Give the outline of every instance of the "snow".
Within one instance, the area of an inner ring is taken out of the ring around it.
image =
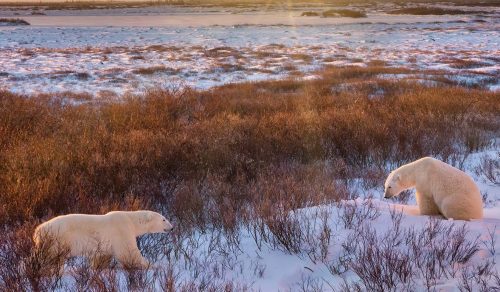
[[[55,92],[85,92],[101,96],[112,94],[139,93],[150,87],[182,85],[203,89],[227,83],[285,78],[297,71],[308,74],[326,65],[340,66],[351,65],[364,66],[373,60],[384,61],[390,66],[449,72],[450,79],[468,78],[464,82],[469,85],[481,84],[493,91],[499,87],[500,33],[500,18],[485,18],[487,22],[476,22],[476,15],[436,17],[432,16],[392,16],[373,13],[363,19],[298,17],[296,12],[286,16],[274,15],[269,12],[260,15],[249,13],[238,14],[178,12],[148,16],[98,15],[92,16],[66,15],[23,17],[34,25],[23,27],[0,27],[0,88],[22,93]],[[137,74],[134,69],[163,65],[169,70],[148,74]],[[473,63],[467,67],[453,66],[457,60],[468,60]],[[209,49],[227,47],[232,51],[210,54]],[[211,19],[216,23],[207,22],[204,17]]]
[[[341,279],[332,275],[321,261],[315,263],[305,254],[289,254],[283,251],[264,246],[261,251],[247,231],[243,230],[241,233],[240,254],[235,256],[234,260],[238,268],[228,271],[225,279],[253,283],[252,289],[264,291],[280,291],[297,290],[296,283],[302,283],[305,278],[324,284],[322,288],[328,291],[330,286],[325,284],[326,282],[335,287],[339,286]],[[458,226],[464,224],[469,231],[468,238],[472,239],[478,236],[482,240],[489,240],[490,232],[494,230],[496,255],[489,254],[484,247],[471,259],[472,264],[482,264],[487,260],[493,260],[496,270],[500,270],[500,185],[492,183],[482,176],[478,176],[474,169],[480,163],[481,157],[487,156],[493,159],[500,159],[498,149],[494,149],[472,154],[465,161],[463,165],[465,171],[474,178],[480,188],[481,192],[488,192],[489,200],[484,210],[484,216],[482,220],[463,221],[445,220],[439,219],[447,226],[454,224]],[[361,197],[343,203],[345,204],[356,204],[358,208],[369,200],[366,196],[375,196],[371,201],[380,213],[380,217],[366,222],[380,235],[390,233],[392,227],[391,210],[396,210],[403,213],[402,227],[420,229],[424,227],[430,216],[420,216],[414,198],[412,198],[410,205],[406,205],[394,203],[390,200],[378,199],[383,197],[382,185],[376,189],[360,190]],[[334,234],[334,239],[328,247],[329,252],[328,260],[332,260],[339,256],[340,244],[347,239],[352,230],[343,227],[338,216],[343,212],[338,204],[311,207],[295,211],[300,219],[314,225],[318,219],[318,214],[328,214],[328,225]],[[458,291],[458,274],[456,278],[446,279],[441,279],[435,288],[439,291]],[[262,278],[254,275],[254,269],[256,265],[265,268]],[[356,276],[352,271],[347,271],[344,276],[349,280],[354,281],[358,280]],[[420,278],[415,287],[417,291],[425,288]],[[198,252],[206,256],[206,245],[202,245]]]
[[[344,271],[341,275],[332,275],[327,264],[335,263],[343,253],[342,245],[353,241],[356,227],[363,225],[373,231],[380,242],[394,234],[394,214],[402,212],[401,229],[407,231],[424,229],[427,224],[442,224],[445,228],[452,225],[458,227],[465,225],[467,232],[467,239],[473,241],[476,237],[480,242],[479,249],[467,264],[473,267],[485,264],[488,260],[492,263],[494,271],[500,271],[500,185],[493,183],[481,175],[477,175],[475,169],[482,157],[499,158],[498,148],[469,155],[462,165],[465,171],[475,179],[481,191],[489,193],[489,200],[485,206],[483,219],[467,221],[451,220],[420,215],[414,199],[408,205],[382,199],[383,194],[382,185],[372,189],[357,189],[360,197],[337,204],[314,206],[293,211],[289,215],[299,220],[304,229],[308,229],[307,233],[313,237],[312,241],[304,240],[301,253],[289,252],[282,248],[262,241],[254,240],[250,227],[241,226],[234,236],[223,234],[218,238],[218,230],[197,231],[179,240],[181,248],[176,252],[170,249],[174,244],[169,238],[165,243],[165,255],[158,260],[157,267],[171,267],[177,276],[177,284],[192,282],[199,283],[206,281],[216,284],[230,281],[252,289],[252,291],[295,291],[304,288],[305,283],[309,283],[305,290],[321,287],[321,291],[330,291],[334,288],[339,288],[344,279],[348,282],[359,282],[359,277],[351,270]],[[353,222],[353,226],[343,226],[341,217],[347,205],[359,209],[367,208],[368,204],[373,204],[372,212],[379,213],[365,219]],[[327,258],[320,260],[303,251],[320,246],[317,235],[323,230],[323,221],[332,232],[332,239],[327,246]],[[461,275],[460,271],[453,276],[443,276],[436,280],[434,288],[438,291],[457,291]],[[412,291],[422,291],[426,289],[424,279],[415,277],[412,281]],[[494,235],[494,255],[487,244]],[[404,244],[399,247],[406,253],[410,253],[409,246]],[[447,245],[448,241],[448,234],[438,234]],[[237,238],[236,244],[229,238]],[[353,184],[354,189],[360,185]]]

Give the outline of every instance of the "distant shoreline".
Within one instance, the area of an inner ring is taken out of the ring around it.
[[[91,22],[89,26],[110,25],[116,25],[135,26],[138,21],[132,17],[149,17],[151,25],[168,26],[179,24],[183,26],[194,21],[198,25],[204,26],[217,25],[312,25],[369,22],[373,23],[386,22],[402,22],[437,21],[444,21],[462,19],[466,21],[473,17],[479,17],[483,21],[487,21],[500,14],[500,7],[464,6],[454,6],[450,4],[409,4],[405,5],[384,3],[362,3],[340,4],[315,2],[307,4],[300,2],[293,3],[289,5],[275,4],[264,5],[254,4],[237,4],[217,5],[212,2],[197,6],[192,2],[181,4],[177,2],[168,3],[162,2],[85,2],[37,3],[33,6],[33,2],[17,3],[0,2],[0,18],[24,18],[33,25],[62,25],[71,24],[76,26],[87,25],[88,21],[79,18],[84,17],[115,17],[113,21],[98,19],[96,24]]]
[[[458,21],[463,22],[469,20],[460,16],[442,16],[438,18],[435,16],[416,16],[409,18],[407,16],[393,15],[370,15],[366,18],[351,18],[347,17],[329,18],[319,18],[303,17],[299,15],[288,15],[284,13],[275,14],[271,16],[269,13],[240,14],[239,15],[215,13],[204,13],[200,14],[169,14],[147,15],[147,21],[143,19],[144,15],[111,15],[71,16],[67,15],[61,16],[32,16],[22,17],[26,20],[33,26],[53,26],[62,27],[66,26],[77,27],[187,27],[233,26],[311,26],[361,24],[386,24],[409,23],[450,22]]]
[[[30,23],[24,20],[25,19],[15,18],[0,18],[0,26],[23,26],[30,25]]]
[[[58,1],[44,1],[22,0],[18,1],[6,0],[0,0],[0,7],[9,7],[21,9],[29,9],[35,7],[39,8],[43,7],[49,10],[57,10],[94,9],[108,9],[131,8],[158,6],[202,7],[251,8],[269,8],[286,7],[290,9],[320,6],[324,7],[329,6],[339,7],[340,6],[360,6],[371,7],[378,4],[394,4],[404,6],[409,4],[412,5],[438,4],[433,0],[418,0],[414,1],[406,0],[396,0],[368,2],[364,0],[335,0],[331,1],[319,0],[310,0],[306,1],[302,0],[201,0],[177,0],[139,1],[135,0],[105,1],[98,0],[94,1],[68,1],[64,0]],[[476,0],[472,1],[462,0],[446,0],[438,3],[460,6],[475,6],[500,7],[500,0]]]

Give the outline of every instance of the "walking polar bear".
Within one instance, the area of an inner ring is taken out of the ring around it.
[[[440,214],[447,218],[462,220],[479,219],[483,217],[482,198],[479,189],[470,176],[463,172],[439,160],[430,157],[426,157],[405,165],[391,172],[387,178],[385,184],[385,191],[384,198],[389,198],[397,195],[403,191],[415,187],[417,204],[422,215],[436,215]]]
[[[59,216],[41,224],[35,229],[33,239],[37,248],[41,248],[44,242],[50,242],[47,250],[54,254],[64,254],[62,261],[67,257],[78,256],[91,256],[94,267],[102,266],[104,260],[107,265],[113,256],[123,266],[143,269],[149,267],[149,263],[141,254],[137,246],[136,237],[149,233],[165,233],[173,228],[169,221],[159,213],[145,210],[141,211],[115,211],[102,215],[72,214]],[[65,253],[60,252],[65,249]]]

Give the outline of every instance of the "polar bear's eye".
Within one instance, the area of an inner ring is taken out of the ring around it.
[[[387,187],[390,188],[391,188],[391,186]]]

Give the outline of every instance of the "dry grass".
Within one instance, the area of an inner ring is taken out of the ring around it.
[[[474,14],[486,14],[490,12],[484,11],[469,11],[457,9],[442,8],[436,7],[426,7],[420,6],[422,7],[410,7],[393,10],[388,12],[390,14],[400,14],[423,15],[453,15]]]
[[[305,16],[309,17],[313,16],[317,16],[321,15],[317,12],[309,11],[305,11],[307,12],[303,12],[301,15],[301,16]]]
[[[477,264],[468,261],[480,250],[480,238],[469,237],[465,225],[445,224],[439,220],[432,217],[423,228],[406,227],[402,226],[402,213],[391,210],[392,226],[386,233],[379,233],[372,227],[362,221],[358,224],[352,225],[353,233],[341,244],[342,248],[340,255],[330,262],[325,263],[331,273],[342,277],[345,272],[350,269],[356,273],[360,281],[350,283],[346,281],[344,290],[372,291],[414,291],[417,285],[422,285],[429,290],[434,289],[436,284],[444,279],[461,278],[462,280],[458,287],[461,291],[472,291],[473,287],[481,287],[482,291],[492,291],[499,288],[496,283],[500,276],[493,267],[494,263],[488,261]],[[357,208],[352,212],[361,218],[366,208]],[[351,217],[351,212],[343,211],[342,217]],[[365,288],[360,290],[356,287]]]
[[[448,60],[449,65],[451,68],[460,69],[471,69],[485,67],[491,65],[488,63],[475,60],[459,59],[451,59],[453,60]]]
[[[133,70],[132,73],[136,74],[145,75],[151,75],[159,73],[173,74],[178,71],[177,70],[161,65],[157,66],[154,66],[138,68]]]
[[[0,24],[15,25],[30,25],[30,23],[22,19],[16,18],[0,18]]]
[[[347,9],[331,9],[326,11],[322,12],[322,17],[345,17],[358,18],[362,18],[366,17],[366,13],[362,11],[353,10]]]
[[[400,71],[378,67],[356,68],[326,68],[317,81],[288,80],[226,85],[205,91],[185,89],[151,90],[143,95],[124,97],[120,102],[68,104],[56,96],[44,95],[28,97],[0,91],[0,202],[0,222],[4,235],[0,244],[0,289],[31,289],[42,282],[48,288],[59,285],[55,277],[38,280],[34,271],[30,277],[24,268],[32,249],[31,236],[34,225],[44,219],[63,213],[104,213],[111,210],[153,209],[167,214],[179,227],[170,246],[169,256],[186,252],[179,250],[182,240],[194,230],[219,230],[229,243],[226,247],[216,246],[227,254],[238,247],[241,226],[253,231],[255,243],[291,253],[305,253],[315,261],[323,260],[332,232],[324,227],[320,234],[313,234],[299,213],[288,212],[298,208],[339,201],[351,197],[345,186],[354,179],[364,179],[370,185],[380,184],[380,175],[388,164],[402,163],[428,155],[451,161],[488,146],[492,138],[498,137],[500,105],[498,93],[454,86],[429,87],[405,80],[379,80],[378,75]],[[180,282],[173,270],[165,269],[155,278],[175,290],[217,287],[239,290],[238,283],[210,282],[210,278],[192,278],[194,282]],[[77,268],[82,289],[101,284],[111,289],[119,280],[115,270],[108,271],[108,278],[103,274],[85,274],[86,267]],[[345,226],[354,226],[377,217],[368,205],[345,210]],[[148,287],[147,279],[131,270],[127,275],[131,287]],[[196,276],[216,264],[216,259],[205,266],[195,265]],[[20,276],[33,281],[15,286]],[[350,84],[349,90],[335,91],[341,84]],[[256,268],[256,274],[264,273],[263,268]],[[485,163],[483,169],[489,169],[491,164]],[[318,213],[319,222],[326,219]]]
[[[484,147],[498,128],[499,93],[453,87],[427,87],[406,81],[377,80],[374,76],[380,73],[377,69],[349,68],[326,70],[322,79],[311,81],[297,81],[291,80],[229,85],[203,92],[187,90],[176,92],[153,90],[142,96],[130,97],[119,103],[106,104],[98,107],[91,105],[69,106],[49,96],[27,98],[6,92],[1,92],[0,107],[0,196],[4,204],[1,211],[3,223],[20,219],[74,211],[94,211],[130,192],[145,203],[163,202],[165,195],[160,186],[164,180],[197,178],[212,174],[230,182],[236,177],[251,181],[264,168],[288,161],[296,161],[305,165],[319,161],[342,159],[350,167],[382,166],[387,161],[407,161],[427,155],[449,158],[462,143],[468,152]],[[331,91],[336,85],[347,83],[352,84],[348,91]],[[355,81],[373,79],[370,86]]]

